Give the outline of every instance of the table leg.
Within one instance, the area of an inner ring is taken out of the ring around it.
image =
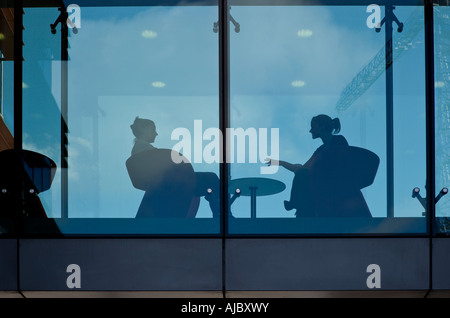
[[[251,218],[256,218],[256,193],[257,187],[249,187],[251,196]]]

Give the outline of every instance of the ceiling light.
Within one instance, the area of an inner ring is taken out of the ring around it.
[[[306,83],[304,81],[298,80],[293,81],[291,82],[291,86],[296,87],[301,87],[305,86]]]
[[[147,38],[153,38],[157,37],[157,33],[155,31],[151,30],[145,30],[141,33],[142,37]]]
[[[445,82],[441,81],[436,81],[435,84],[435,88],[442,88],[445,84]]]
[[[297,32],[297,36],[303,38],[311,37],[313,33],[312,30],[306,29],[302,29]]]
[[[152,86],[156,88],[161,88],[165,87],[166,84],[160,81],[156,81],[152,83]]]

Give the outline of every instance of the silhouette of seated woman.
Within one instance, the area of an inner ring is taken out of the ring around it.
[[[170,149],[158,149],[152,145],[157,135],[155,123],[151,120],[137,117],[130,127],[136,139],[131,152],[131,157],[127,160],[126,164],[129,175],[134,187],[146,191],[138,210],[136,217],[195,217],[199,204],[200,197],[204,196],[209,202],[214,218],[219,212],[219,179],[214,173],[202,172],[195,173],[192,166],[186,158]],[[181,164],[173,161],[174,155],[182,159]]]
[[[379,164],[378,156],[366,149],[350,146],[344,136],[338,134],[341,126],[338,118],[331,119],[331,117],[322,114],[312,118],[310,132],[313,139],[320,138],[323,143],[305,164],[292,164],[285,161],[278,161],[279,165],[295,173],[292,185],[290,201],[284,201],[286,210],[296,209],[296,217],[371,217],[371,214],[360,189],[372,184]],[[275,163],[268,161],[269,165]]]

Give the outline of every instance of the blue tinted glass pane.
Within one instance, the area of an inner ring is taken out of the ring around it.
[[[386,38],[385,25],[376,33],[375,12],[366,6],[244,6],[234,5],[230,13],[240,27],[239,33],[230,23],[230,142],[230,198],[232,202],[230,210],[233,217],[229,219],[229,233],[283,234],[376,233],[426,233],[426,219],[423,206],[411,194],[413,188],[425,186],[425,104],[423,7],[396,6],[394,13],[405,26],[400,31],[393,21],[393,62],[386,73],[386,47],[390,43]],[[279,159],[279,165],[266,166],[266,158]],[[381,19],[385,14],[385,7],[378,7]],[[339,119],[340,131],[334,125]]]
[[[38,217],[45,215],[51,218],[60,216],[61,206],[61,87],[61,36],[52,34],[50,30],[50,23],[54,22],[59,13],[56,8],[34,8],[25,10],[23,17],[24,30],[23,35],[23,58],[23,115],[22,119],[23,127],[22,147],[26,150],[44,156],[53,162],[58,168],[55,173],[51,186],[44,191],[35,192],[39,197],[31,199],[35,203],[30,206],[29,216]]]
[[[447,189],[450,185],[450,111],[448,102],[450,97],[449,49],[450,47],[450,17],[449,19],[450,9],[446,6],[436,6],[434,9],[434,22],[435,56],[435,100],[436,118],[435,122],[436,132],[436,196],[440,198],[436,205],[437,231],[445,233],[449,233],[450,227],[449,217],[450,215],[450,196],[441,196],[441,191]]]
[[[1,62],[2,76],[2,90],[1,94],[2,114],[2,118],[8,129],[13,136],[14,132],[14,93],[13,88],[14,70],[13,61],[9,60],[5,60]]]
[[[213,22],[217,20],[217,6],[155,7],[68,7],[70,22],[68,26],[68,63],[61,52],[61,24],[57,25],[53,35],[50,26],[58,18],[58,8],[27,8],[24,39],[31,44],[25,46],[24,77],[29,85],[24,91],[24,148],[32,149],[53,159],[58,167],[51,189],[39,194],[47,216],[54,221],[58,230],[67,234],[219,234],[220,187],[218,162],[207,163],[190,155],[196,141],[194,127],[197,122],[206,128],[219,126],[218,87],[218,34],[213,32]],[[64,152],[67,148],[67,169],[64,165]],[[185,162],[177,163],[181,156],[183,152]],[[67,124],[67,143],[63,138]]]

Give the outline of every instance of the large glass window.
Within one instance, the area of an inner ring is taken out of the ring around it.
[[[425,208],[411,194],[415,186],[423,189],[426,181],[424,11],[422,6],[293,6],[261,5],[243,6],[237,1],[230,9],[230,20],[239,23],[239,33],[230,22],[230,152],[230,194],[231,200],[229,230],[231,234],[402,233],[426,233]],[[266,158],[272,159],[270,166],[266,165]],[[376,22],[383,22],[379,31]]]
[[[87,6],[70,5],[66,8],[25,7],[24,24],[24,87],[23,148],[38,152],[53,160],[57,168],[51,187],[38,195],[47,216],[56,225],[55,229],[65,234],[213,234],[220,232],[220,203],[219,162],[206,162],[195,150],[204,137],[203,130],[219,127],[218,34],[213,31],[213,24],[218,20],[217,5],[199,6],[96,6],[94,1]],[[36,219],[29,222],[42,222]]]
[[[229,30],[222,32],[217,2],[185,3],[181,6],[156,6],[141,0],[138,6],[118,1],[113,7],[94,1],[86,4],[63,7],[25,6],[23,40],[23,148],[39,158],[39,186],[31,189],[35,196],[27,214],[31,216],[24,225],[27,231],[49,231],[48,226],[64,234],[221,234],[286,234],[426,234],[428,213],[423,196],[426,192],[426,71],[423,4],[405,1],[369,5],[350,2],[310,4],[229,1]],[[448,16],[442,7],[436,7],[436,183],[437,191],[446,186],[445,105],[446,70],[445,26]],[[446,197],[437,205],[437,217],[446,217]],[[227,186],[228,200],[219,200],[225,192],[223,186]],[[227,180],[218,180],[222,172],[228,172]],[[228,211],[222,211],[223,202],[228,202]],[[228,42],[220,42],[223,34]]]

